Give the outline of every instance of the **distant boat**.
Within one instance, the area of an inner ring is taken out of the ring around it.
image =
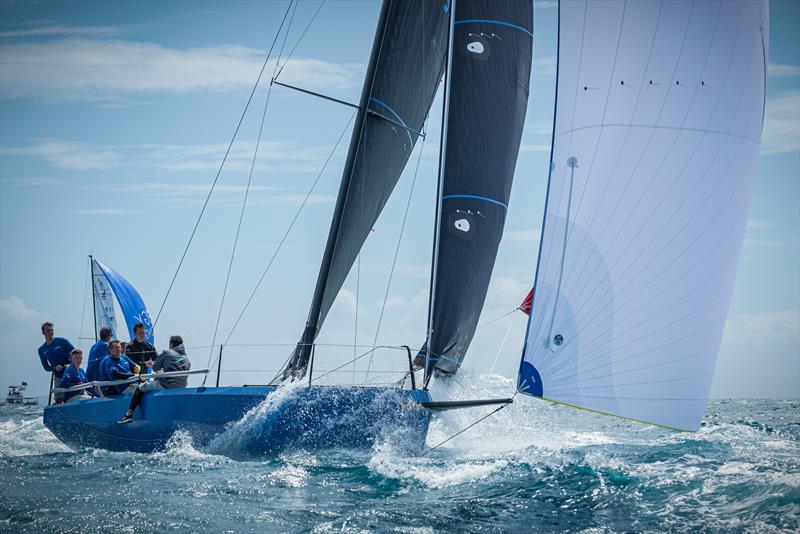
[[[22,381],[20,385],[12,385],[8,386],[8,392],[6,398],[2,402],[3,404],[14,405],[24,405],[29,406],[34,405],[38,405],[38,399],[34,397],[25,397],[23,395],[27,388],[27,383]]]

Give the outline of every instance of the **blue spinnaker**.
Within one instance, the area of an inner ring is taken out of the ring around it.
[[[114,270],[108,267],[98,260],[93,260],[104,274],[116,297],[123,312],[130,335],[130,340],[134,338],[133,327],[138,323],[144,324],[146,331],[146,340],[153,345],[154,337],[152,321],[143,300],[137,291],[124,277]]]

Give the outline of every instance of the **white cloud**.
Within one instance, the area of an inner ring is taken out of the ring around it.
[[[800,151],[800,92],[795,91],[786,93],[767,99],[765,111],[765,122],[761,148],[762,154],[774,154]]]
[[[772,397],[800,397],[800,309],[790,309],[778,311],[750,314],[734,314],[728,318],[722,342],[713,391],[714,396],[755,398]]]
[[[67,35],[100,36],[107,36],[122,33],[125,29],[118,26],[81,26],[53,25],[34,28],[12,30],[0,32],[0,38],[19,38],[42,37]]]
[[[0,66],[0,91],[4,98],[24,98],[37,97],[55,101],[72,100],[114,100],[136,94],[160,92],[217,91],[252,86],[263,63],[265,53],[261,50],[231,45],[179,49],[165,47],[156,43],[109,39],[68,38],[59,40],[14,43],[3,46],[3,60]],[[340,89],[352,87],[360,80],[364,67],[354,63],[334,63],[318,59],[299,58],[289,61],[281,77],[285,82],[311,88]],[[267,74],[272,72],[273,64],[267,66]]]
[[[358,302],[354,292],[346,289],[341,289],[333,304],[329,313],[329,316],[335,316],[341,314],[355,315],[357,308],[360,316],[364,311],[365,306],[363,302]]]
[[[7,299],[0,299],[0,321],[6,326],[10,320],[16,323],[25,323],[35,321],[43,320],[43,315],[37,311],[28,307],[22,299],[18,297],[13,296]]]
[[[490,304],[506,305],[512,303],[512,307],[518,305],[525,297],[530,290],[530,280],[524,280],[509,276],[498,276],[492,278],[488,296]]]
[[[528,144],[524,143],[520,145],[520,153],[550,153],[550,144]]]
[[[778,228],[782,226],[780,222],[774,219],[753,219],[748,221],[747,226],[747,230],[754,230],[769,229]]]
[[[519,229],[517,230],[506,230],[503,236],[503,241],[522,242],[535,242],[539,241],[541,233],[540,229]]]
[[[112,208],[92,208],[88,209],[79,209],[74,212],[81,215],[101,215],[112,215],[110,216],[123,215],[128,214],[133,212],[128,210]]]
[[[25,178],[3,178],[0,182],[0,187],[7,188],[40,188],[53,187],[63,185],[67,183],[62,180],[50,178],[36,177],[29,177]]]
[[[228,144],[170,145],[96,145],[60,139],[41,139],[27,146],[0,146],[0,156],[11,157],[25,157],[42,159],[56,167],[71,170],[141,169],[151,171],[217,172]],[[310,145],[281,141],[261,141],[255,170],[259,172],[279,171],[283,173],[317,173],[333,148],[328,145]],[[255,147],[255,140],[244,139],[235,143],[225,163],[225,171],[249,171]],[[155,189],[167,190],[177,184],[129,184],[128,188]],[[21,180],[7,185],[18,187],[24,186]],[[208,186],[196,185],[206,192]],[[337,155],[347,150],[342,146]]]
[[[43,139],[33,145],[22,147],[0,147],[0,156],[23,156],[43,159],[58,167],[73,170],[88,170],[109,169],[118,159],[118,155],[112,150],[101,148],[94,148],[84,143],[54,139]]]
[[[556,72],[556,67],[557,61],[555,56],[548,56],[550,57],[534,58],[532,65],[534,79],[540,76],[555,76]]]
[[[796,77],[800,76],[800,67],[793,65],[778,64],[774,64],[770,63],[768,66],[768,77]]]

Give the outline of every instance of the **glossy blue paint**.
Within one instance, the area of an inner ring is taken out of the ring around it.
[[[132,423],[121,425],[115,423],[128,407],[130,395],[104,398],[45,407],[44,424],[62,441],[72,447],[91,447],[120,451],[149,452],[162,449],[177,431],[189,433],[194,447],[233,457],[256,457],[293,449],[368,448],[386,438],[413,451],[424,448],[431,413],[418,404],[430,400],[429,392],[365,387],[300,387],[279,391],[273,386],[250,387],[188,388],[146,393]]]

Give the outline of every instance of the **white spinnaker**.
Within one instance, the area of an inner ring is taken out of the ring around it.
[[[99,334],[100,329],[104,327],[109,327],[112,331],[113,338],[117,339],[117,327],[115,315],[114,298],[114,294],[103,272],[94,260],[92,260],[92,281],[94,288],[94,309],[96,330]]]
[[[564,1],[560,2],[557,99],[549,184],[533,303],[520,372],[519,390],[555,401],[679,429],[698,429],[705,409],[736,274],[759,153],[763,119],[768,33],[767,1]]]

